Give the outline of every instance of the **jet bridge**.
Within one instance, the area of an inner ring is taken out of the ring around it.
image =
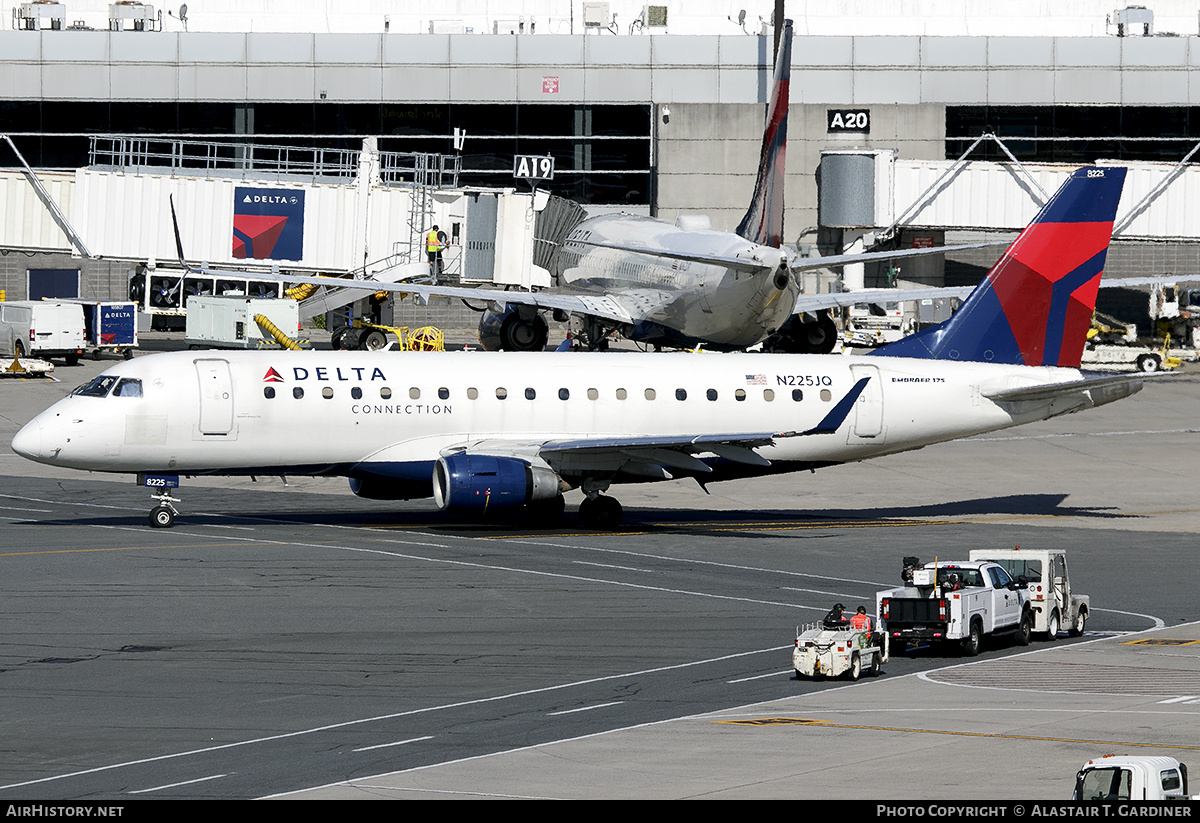
[[[0,170],[0,248],[128,261],[153,278],[161,262],[177,259],[172,203],[178,222],[179,237],[188,260],[229,273],[228,283],[198,276],[191,285],[207,294],[247,290],[258,273],[340,274],[389,280],[430,276],[424,235],[435,224],[445,236],[443,278],[526,288],[549,285],[548,271],[532,264],[536,205],[530,195],[510,189],[458,189],[456,157],[379,152],[369,137],[361,149],[326,149],[137,137],[93,137],[89,166],[70,172],[35,171],[23,163],[21,170]],[[152,282],[142,281],[140,303],[152,310],[183,311],[181,289],[152,301]],[[321,296],[328,309],[365,295]],[[161,275],[179,285],[181,273],[161,269]]]

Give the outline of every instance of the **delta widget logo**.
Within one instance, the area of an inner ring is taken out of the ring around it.
[[[232,258],[239,259],[302,260],[305,191],[293,189],[263,189],[235,187],[232,235]]]
[[[272,367],[269,367],[263,378],[263,383],[284,382],[284,380],[277,370]]]

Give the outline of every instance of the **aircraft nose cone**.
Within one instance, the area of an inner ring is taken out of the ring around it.
[[[41,457],[42,435],[42,424],[36,419],[23,426],[14,437],[11,443],[12,450],[19,455],[28,459],[37,460]]]

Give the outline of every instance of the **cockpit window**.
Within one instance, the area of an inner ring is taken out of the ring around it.
[[[116,376],[108,375],[100,375],[88,383],[77,388],[72,394],[81,396],[96,397],[106,397],[118,379]]]
[[[129,397],[142,397],[142,383],[140,379],[122,378],[118,383],[112,396]]]

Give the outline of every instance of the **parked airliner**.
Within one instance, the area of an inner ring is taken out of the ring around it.
[[[586,219],[568,233],[551,264],[558,288],[548,291],[526,292],[405,282],[395,283],[293,275],[255,275],[289,282],[407,293],[427,297],[447,297],[488,303],[479,323],[480,343],[489,350],[540,351],[546,347],[549,328],[543,312],[576,319],[576,341],[589,349],[605,348],[613,335],[661,346],[740,350],[772,338],[784,351],[822,353],[834,350],[837,331],[826,309],[854,302],[843,295],[800,295],[795,272],[861,261],[944,253],[952,249],[976,248],[994,243],[800,259],[781,248],[784,228],[784,181],[792,39],[791,21],[786,21],[777,53],[756,182],[750,204],[735,232],[715,231],[706,215],[685,215],[673,222],[638,215],[610,214]],[[783,334],[775,334],[795,315]],[[411,262],[397,270],[412,270]]]
[[[1095,377],[1078,370],[1126,169],[1109,167],[1077,169],[949,321],[865,356],[691,353],[561,354],[549,353],[262,351],[164,353],[119,363],[30,421],[11,442],[17,454],[52,466],[137,474],[142,483],[161,492],[150,523],[169,527],[177,514],[170,492],[185,475],[346,475],[355,494],[382,499],[432,498],[446,511],[472,513],[527,507],[553,518],[563,511],[565,489],[583,490],[580,518],[589,525],[615,525],[622,517],[621,505],[605,493],[615,484],[692,477],[704,483],[762,474],[793,472],[872,458],[1099,406],[1140,390],[1138,376]]]

